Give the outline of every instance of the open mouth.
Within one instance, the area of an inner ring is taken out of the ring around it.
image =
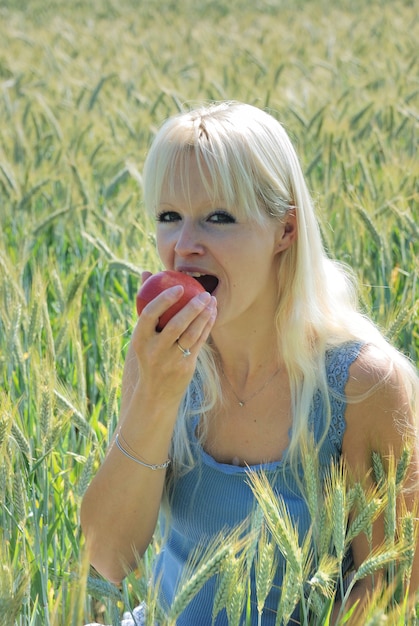
[[[213,275],[206,274],[196,278],[204,288],[205,290],[211,294],[214,292],[218,285],[219,281],[217,277]]]
[[[219,282],[218,278],[214,275],[206,274],[191,273],[190,275],[202,285],[205,290],[211,294],[214,292],[217,287]]]

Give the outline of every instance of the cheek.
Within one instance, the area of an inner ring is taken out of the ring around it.
[[[162,235],[157,232],[156,237],[156,245],[157,251],[159,255],[163,262],[171,256],[171,251],[174,249],[170,242],[170,238],[166,235]]]

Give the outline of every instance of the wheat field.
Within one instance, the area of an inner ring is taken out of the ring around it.
[[[120,589],[94,576],[85,561],[78,517],[81,498],[103,455],[116,423],[123,361],[135,317],[135,298],[141,269],[159,270],[151,223],[147,222],[141,207],[141,169],[148,145],[162,120],[186,106],[208,100],[237,99],[269,109],[283,122],[297,147],[317,207],[324,240],[329,253],[352,267],[359,281],[362,306],[398,347],[419,364],[419,10],[415,1],[307,0],[158,0],[50,1],[0,0],[0,599],[0,626],[79,626],[92,620],[111,625],[150,593],[146,586],[154,545]],[[262,524],[259,533],[261,595],[269,580],[272,547]],[[237,540],[234,536],[225,556],[213,545],[212,559],[224,559],[222,571],[240,586],[244,584],[235,571]],[[374,495],[361,529],[365,531],[379,507],[388,503],[390,490]],[[319,551],[327,599],[336,567]],[[417,617],[393,610],[390,624],[419,623]],[[230,601],[230,624],[234,624],[246,590]],[[328,611],[314,593],[310,610]],[[372,611],[370,623],[382,623]],[[386,558],[394,561],[395,544]],[[175,606],[170,623],[177,621]],[[304,567],[298,573],[302,585]]]

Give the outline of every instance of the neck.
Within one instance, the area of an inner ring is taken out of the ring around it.
[[[276,337],[276,332],[273,325],[269,327],[258,325],[252,330],[248,329],[244,332],[236,328],[231,327],[218,329],[212,335],[212,342],[218,354],[220,373],[223,373],[238,395],[245,392],[248,385],[253,384],[273,374],[281,365],[281,360],[278,353]]]

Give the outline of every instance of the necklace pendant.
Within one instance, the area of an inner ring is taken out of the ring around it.
[[[242,401],[239,401],[239,406],[242,407],[246,404]]]

